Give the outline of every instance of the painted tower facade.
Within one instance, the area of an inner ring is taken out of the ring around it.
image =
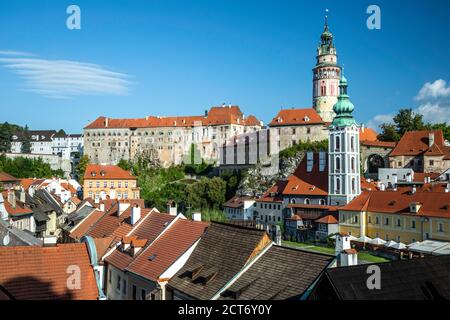
[[[347,81],[343,75],[339,84],[340,93],[336,103],[333,107],[334,114],[336,114],[329,128],[329,195],[329,204],[341,206],[346,204],[361,193],[360,166],[360,156],[359,127],[353,117],[352,114],[354,107],[347,94]]]
[[[321,36],[321,42],[317,48],[316,65],[313,69],[313,107],[325,122],[331,122],[334,117],[333,107],[337,100],[339,93],[339,89],[338,89],[341,70],[337,63],[337,53],[333,41],[333,36],[328,27],[327,18],[326,16],[324,30]]]

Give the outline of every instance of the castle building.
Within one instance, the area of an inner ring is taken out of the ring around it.
[[[327,18],[326,18],[324,30],[321,36],[321,42],[317,48],[316,65],[313,69],[313,106],[324,122],[331,122],[334,116],[333,107],[337,101],[338,93],[339,95],[338,88],[341,70],[337,63],[337,52],[333,42],[333,36],[328,27]]]
[[[194,163],[201,163],[202,159],[214,163],[219,160],[219,148],[227,138],[244,133],[257,131],[262,127],[262,123],[253,116],[245,116],[238,106],[224,105],[220,107],[213,107],[202,116],[173,116],[168,117],[156,116],[148,116],[144,118],[130,119],[114,119],[101,116],[84,128],[84,137],[85,153],[92,162],[100,164],[116,164],[122,159],[131,160],[144,151],[151,149],[155,150],[160,161],[163,166],[177,165],[185,161],[187,156],[194,159]]]
[[[347,79],[342,75],[339,86],[340,90],[340,94],[336,103],[333,108],[336,115],[329,129],[329,148],[328,152],[329,162],[329,182],[328,186],[329,200],[329,205],[345,205],[361,193],[360,170],[360,150],[359,135],[360,129],[352,115],[355,106],[351,103],[347,94]]]

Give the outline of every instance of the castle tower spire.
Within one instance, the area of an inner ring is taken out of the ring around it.
[[[360,155],[359,128],[352,114],[354,107],[349,98],[347,91],[348,86],[347,79],[342,75],[339,85],[340,91],[337,101],[333,107],[333,110],[336,114],[329,128],[329,164],[328,168],[329,172],[329,205],[345,205],[361,193],[360,168]]]
[[[324,121],[331,122],[334,116],[332,108],[335,103],[336,103],[338,94],[338,86],[340,75],[340,68],[337,63],[337,53],[333,42],[334,38],[332,33],[330,32],[328,24],[328,14],[325,18],[324,29],[321,35],[321,40],[317,50],[316,65],[313,69],[313,106]],[[328,13],[328,9],[325,11]]]

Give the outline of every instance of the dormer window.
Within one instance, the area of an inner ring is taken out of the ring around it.
[[[310,120],[311,119],[307,116],[306,115],[303,119],[305,122],[309,122]]]

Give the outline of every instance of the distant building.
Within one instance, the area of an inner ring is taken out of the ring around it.
[[[162,165],[167,166],[181,164],[184,160],[191,161],[190,157],[194,158],[195,163],[200,163],[202,159],[216,163],[219,159],[219,148],[227,139],[236,135],[261,129],[262,123],[253,116],[245,116],[238,106],[224,105],[220,107],[213,107],[202,116],[149,116],[137,119],[114,119],[101,116],[84,128],[84,139],[85,153],[93,163],[116,164],[122,159],[130,160],[148,148],[154,148]]]
[[[393,189],[365,191],[359,196],[345,206],[339,208],[339,231],[358,237],[367,236],[371,238],[381,238],[387,241],[392,240],[397,242],[410,243],[431,239],[445,241],[450,241],[450,199],[449,186],[444,183],[428,183],[419,188],[412,186]]]
[[[0,188],[7,189],[15,189],[20,188],[20,179],[14,177],[5,172],[0,172]]]
[[[442,130],[425,130],[421,131],[410,131],[405,133],[389,155],[390,167],[393,168],[411,168],[416,172],[436,172],[440,173],[450,168],[450,146],[445,142]]]
[[[103,165],[89,164],[86,168],[84,176],[83,189],[83,197],[96,199],[97,202],[100,199],[104,200],[108,197],[110,199],[140,199],[140,190],[137,184],[137,178],[128,171],[114,165]]]
[[[235,196],[223,204],[224,212],[228,220],[254,220],[254,212],[253,207],[255,203],[255,199],[253,197],[243,196]]]

